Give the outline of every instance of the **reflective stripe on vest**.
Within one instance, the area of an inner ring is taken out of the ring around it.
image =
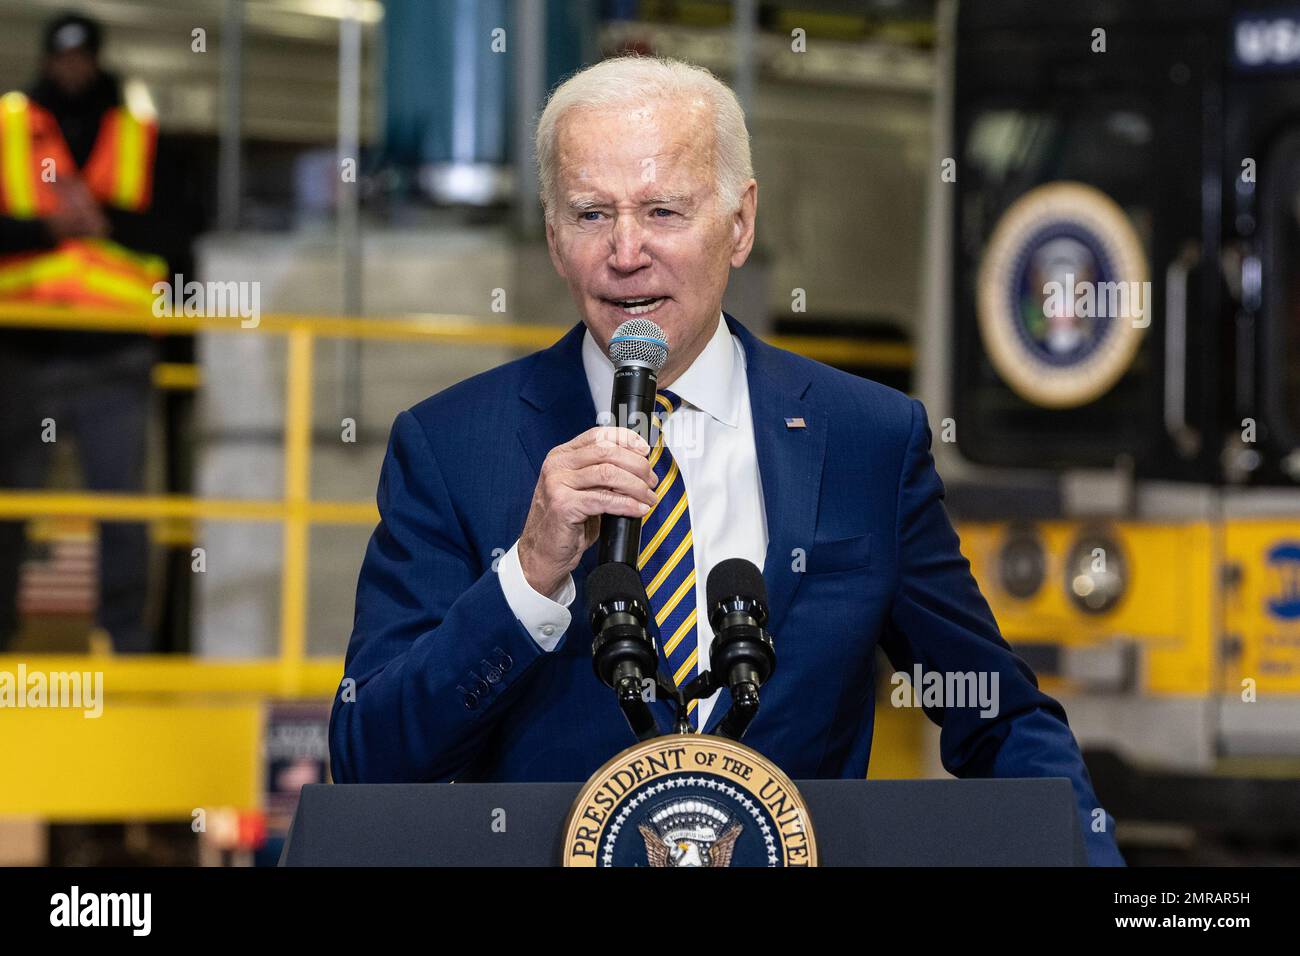
[[[0,183],[3,187],[1,212],[19,219],[49,214],[59,205],[55,183],[48,181],[42,157],[34,157],[32,145],[38,125],[54,161],[54,175],[67,178],[78,175],[54,117],[20,93],[12,92],[0,97]],[[134,115],[124,107],[115,107],[105,112],[84,170],[79,171],[92,195],[100,202],[128,211],[141,212],[149,208],[152,196],[152,176],[157,135],[157,124]]]
[[[31,157],[31,134],[26,97],[22,93],[12,92],[0,97],[0,180],[2,184],[3,212],[11,217],[28,219],[37,216],[36,186],[35,181],[40,179]]]
[[[119,106],[106,113],[84,171],[86,181],[93,195],[101,201],[128,211],[145,211],[151,203],[152,172],[157,128],[153,123],[145,121]]]
[[[104,240],[72,240],[61,243],[54,251],[0,258],[0,301],[147,308],[154,300],[153,284],[166,278],[165,261],[156,256],[135,254],[115,243]]]

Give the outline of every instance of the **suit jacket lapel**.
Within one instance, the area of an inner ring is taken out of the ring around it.
[[[518,430],[519,438],[536,475],[550,450],[596,424],[596,412],[587,383],[581,355],[585,327],[580,321],[554,345],[538,354],[532,373],[520,392],[525,404]]]
[[[781,628],[803,574],[795,570],[797,556],[810,552],[815,529],[825,451],[827,420],[818,406],[804,396],[812,377],[802,362],[761,341],[726,312],[724,318],[745,349],[751,411],[769,541],[762,570],[768,594],[768,628],[776,643],[778,672],[782,666]],[[713,731],[731,705],[730,693],[724,689],[716,702],[705,731]],[[803,428],[788,428],[786,419],[803,418]]]

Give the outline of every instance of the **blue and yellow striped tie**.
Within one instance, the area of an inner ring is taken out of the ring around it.
[[[695,562],[693,552],[693,538],[684,481],[677,464],[664,441],[662,427],[670,415],[680,407],[681,399],[669,390],[663,390],[656,395],[654,424],[659,431],[649,455],[649,461],[659,479],[655,489],[657,501],[643,518],[638,565],[654,615],[654,626],[671,677],[678,688],[688,683],[698,674],[698,648]],[[698,701],[691,701],[688,712],[692,726],[698,729]]]

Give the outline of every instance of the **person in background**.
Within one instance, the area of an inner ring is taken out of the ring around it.
[[[188,257],[192,229],[155,188],[157,127],[153,120],[124,104],[120,81],[100,65],[102,27],[89,17],[65,13],[44,28],[41,74],[30,90],[0,96],[0,303],[76,309],[148,309],[155,297],[153,287]],[[74,436],[87,488],[104,493],[141,491],[156,342],[144,334],[0,326],[0,487],[34,489],[44,486],[54,447],[45,420],[53,420],[55,442]],[[101,525],[98,625],[110,634],[117,651],[136,652],[154,650],[145,622],[148,543],[145,525],[107,521]],[[10,644],[18,628],[18,579],[26,545],[23,522],[0,522],[0,651]]]

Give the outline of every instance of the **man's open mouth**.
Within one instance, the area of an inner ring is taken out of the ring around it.
[[[629,315],[645,315],[656,311],[668,297],[654,297],[631,298],[621,299],[605,299],[609,303],[616,306]]]

